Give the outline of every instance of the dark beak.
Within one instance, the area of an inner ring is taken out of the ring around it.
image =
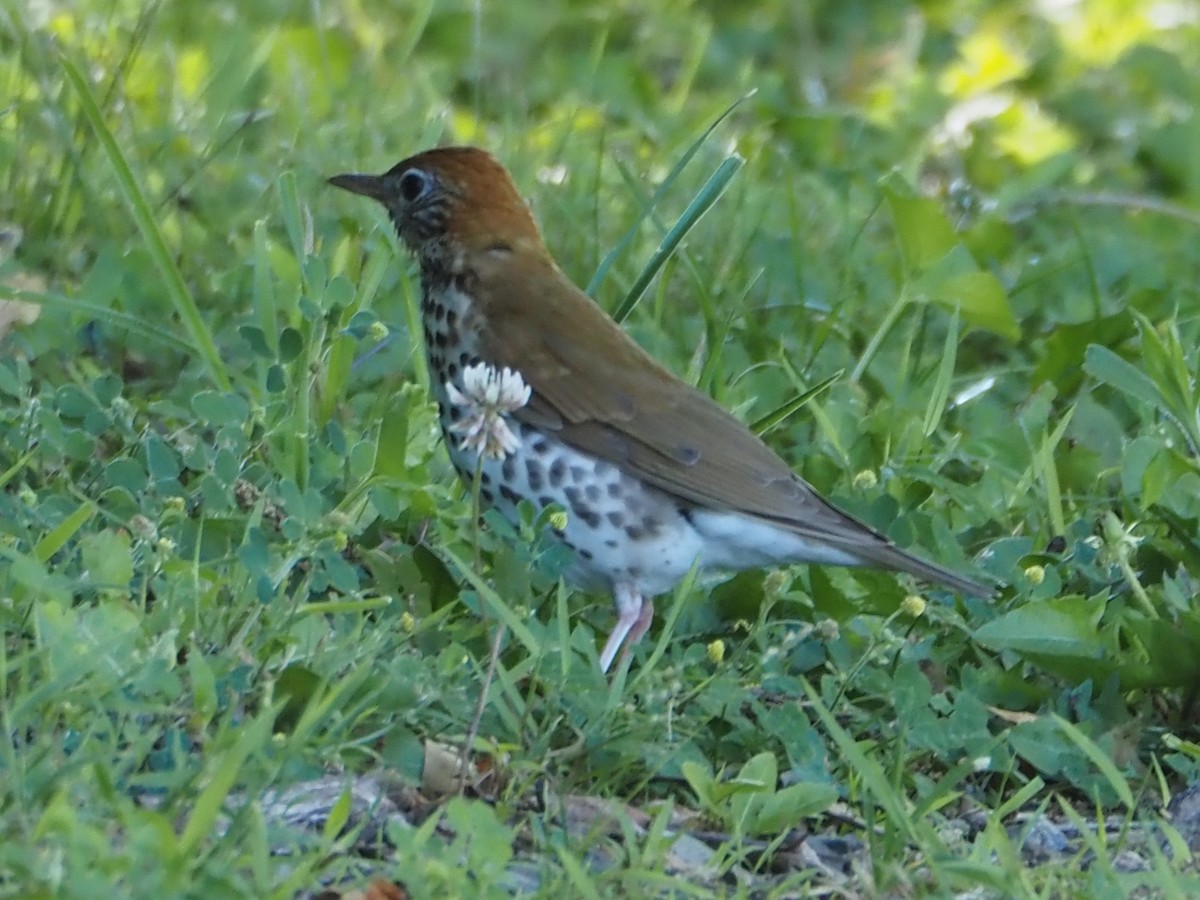
[[[385,179],[381,176],[358,174],[341,174],[328,179],[330,184],[353,193],[369,197],[381,202],[385,202],[387,195]]]

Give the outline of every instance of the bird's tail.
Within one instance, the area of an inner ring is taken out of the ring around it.
[[[960,593],[982,599],[992,598],[996,592],[994,587],[964,576],[944,567],[927,561],[889,543],[881,543],[868,547],[859,546],[855,548],[856,555],[860,556],[865,565],[874,565],[908,573],[921,580],[943,585]]]

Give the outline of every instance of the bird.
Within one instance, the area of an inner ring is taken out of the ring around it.
[[[520,501],[566,513],[552,536],[569,550],[564,578],[577,590],[612,593],[617,617],[598,659],[605,674],[623,646],[627,654],[653,623],[653,597],[671,590],[691,572],[730,572],[800,563],[892,569],[979,599],[993,596],[993,588],[901,549],[878,531],[831,504],[732,413],[656,361],[558,267],[543,239],[539,226],[508,171],[488,151],[468,146],[446,146],[415,153],[382,174],[341,174],[328,183],[381,203],[419,268],[423,333],[430,381],[451,461],[468,486],[477,476],[481,501],[515,522]]]

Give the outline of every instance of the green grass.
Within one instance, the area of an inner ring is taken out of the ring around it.
[[[1144,836],[1166,802],[1200,775],[1195,686],[1200,680],[1200,302],[1199,23],[1179,7],[1084,3],[1050,14],[1040,4],[532,3],[474,4],[15,4],[0,10],[0,215],[25,233],[12,258],[0,260],[0,294],[41,304],[40,319],[5,336],[0,368],[0,897],[283,897],[377,877],[404,882],[415,897],[498,895],[531,870],[544,895],[779,896],[833,884],[852,895],[1185,896],[1200,890],[1178,834],[1170,854]],[[339,171],[381,171],[415,150],[445,141],[481,143],[504,160],[531,201],[557,260],[653,354],[757,426],[795,469],[841,506],[937,560],[1004,584],[993,603],[925,593],[888,574],[802,567],[686,586],[658,602],[659,618],[629,670],[608,683],[595,668],[595,649],[613,618],[608,598],[570,593],[553,576],[562,558],[532,522],[478,526],[436,436],[417,324],[418,284],[382,213],[323,183]],[[466,736],[497,622],[509,629],[476,744],[503,774],[486,800],[456,800],[364,863],[345,804],[306,836],[273,818],[266,793],[332,773],[381,773],[420,784],[428,746]],[[615,798],[649,813],[644,828],[570,830],[530,801],[547,784],[558,798]],[[1041,867],[1021,856],[1022,830],[1037,811],[1060,823],[1121,822]],[[789,865],[789,828],[862,841],[861,864],[845,877]],[[699,812],[687,829],[727,834],[706,867],[678,866],[675,811]],[[1131,874],[1110,861],[1135,846],[1147,867]],[[983,823],[964,840],[954,829],[974,815]]]

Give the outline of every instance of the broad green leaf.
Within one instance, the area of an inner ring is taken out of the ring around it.
[[[204,391],[197,394],[192,400],[192,407],[201,420],[215,427],[230,425],[244,425],[250,416],[250,408],[245,398],[233,392]]]
[[[959,239],[937,201],[917,195],[898,173],[894,172],[882,179],[881,186],[891,212],[906,269],[910,275],[916,275],[934,265],[959,244]]]
[[[681,772],[702,806],[712,813],[717,811],[717,799],[713,793],[714,779],[712,773],[695,761],[688,760],[681,764]]]
[[[36,608],[38,643],[45,652],[50,676],[59,680],[64,687],[85,679],[92,697],[110,690],[118,690],[127,684],[129,673],[142,665],[136,653],[143,621],[122,601],[108,600],[93,606],[70,607],[56,602],[42,602]]]
[[[215,675],[206,655],[197,649],[188,654],[186,666],[192,690],[194,712],[200,722],[207,724],[218,711],[218,698]]]
[[[1088,319],[1082,322],[1057,324],[1043,339],[1043,355],[1030,377],[1035,386],[1049,381],[1059,387],[1060,393],[1070,393],[1084,374],[1082,368],[1087,347],[1093,343],[1107,348],[1115,346],[1134,336],[1134,319],[1126,309],[1112,315]]]
[[[1093,344],[1088,347],[1084,359],[1084,369],[1092,377],[1136,399],[1149,404],[1157,408],[1161,408],[1163,399],[1155,383],[1143,372],[1107,348]]]
[[[1109,753],[1102,749],[1077,726],[1058,715],[1052,715],[1052,719],[1066,736],[1087,756],[1104,777],[1130,813],[1134,810],[1134,799],[1127,780],[1120,774]]]
[[[1019,327],[1009,305],[1007,297],[1001,284],[992,273],[979,271],[957,275],[929,288],[928,295],[930,299],[949,309],[958,309],[964,321],[971,325],[988,330],[1014,341],[1020,337]]]
[[[78,531],[91,517],[96,511],[94,506],[88,502],[78,508],[38,542],[33,551],[33,558],[42,563],[49,561]]]
[[[766,751],[751,758],[742,768],[736,778],[726,782],[726,786],[737,790],[730,799],[730,805],[734,829],[740,833],[750,833],[755,831],[754,825],[761,803],[775,791],[777,780],[777,763],[773,752]]]
[[[100,588],[127,589],[133,578],[134,568],[129,533],[107,529],[85,536],[80,543],[82,561],[92,584]]]
[[[1189,689],[1200,681],[1200,612],[1191,609],[1175,620],[1143,618],[1126,622],[1125,627],[1144,650],[1144,658],[1124,660],[1121,668],[1122,686],[1129,689]]]
[[[958,310],[966,323],[995,332],[1011,340],[1017,340],[1020,332],[1003,287],[994,275],[980,270],[967,249],[960,244],[955,246],[908,284],[906,292],[911,300],[932,302],[951,310]]]
[[[762,798],[755,812],[751,827],[753,833],[765,835],[778,835],[801,824],[807,818],[820,814],[830,807],[838,799],[838,791],[833,785],[816,783],[797,783],[784,788],[773,794]]]
[[[1089,659],[1097,659],[1104,653],[1106,645],[1099,634],[1098,625],[1105,607],[1103,600],[1070,597],[1028,604],[1005,613],[975,630],[974,637],[982,644],[992,649]]]

